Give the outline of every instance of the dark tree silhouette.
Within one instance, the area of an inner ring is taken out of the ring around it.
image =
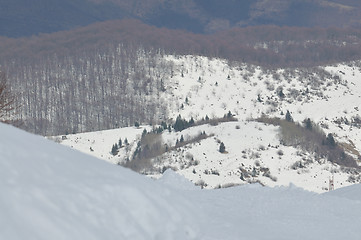
[[[287,112],[285,116],[286,121],[291,122],[293,122],[293,119],[288,109]]]
[[[112,146],[111,153],[113,156],[114,156],[118,154],[118,150],[119,150],[118,146],[116,143]]]
[[[224,153],[226,148],[225,147],[225,146],[223,142],[221,142],[219,149],[220,154],[221,153]]]

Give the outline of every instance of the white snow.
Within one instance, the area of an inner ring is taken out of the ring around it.
[[[250,181],[259,181],[266,186],[287,186],[292,183],[307,190],[320,193],[328,190],[330,178],[335,177],[334,185],[335,189],[353,184],[347,180],[351,174],[341,171],[340,167],[324,160],[323,162],[313,161],[309,163],[303,168],[293,169],[292,165],[298,161],[305,163],[304,159],[313,159],[313,155],[295,148],[280,144],[278,127],[251,121],[239,121],[235,122],[222,123],[216,126],[206,124],[186,129],[181,132],[172,132],[164,131],[162,135],[163,143],[173,147],[182,134],[186,141],[203,131],[212,136],[197,143],[190,144],[178,150],[168,152],[154,161],[154,166],[160,169],[164,166],[171,167],[194,183],[205,182],[208,188],[214,188],[226,186],[232,184],[244,184]],[[114,163],[124,161],[126,154],[125,148],[122,148],[117,156],[110,155],[111,145],[117,142],[118,136],[131,136],[132,144],[127,149],[134,149],[143,129],[127,128],[88,133],[68,135],[66,140],[61,141],[63,145],[72,146],[76,149],[106,160],[110,160]],[[249,177],[244,180],[240,179],[241,175],[241,168],[251,174],[255,165],[259,168],[268,168],[271,177],[264,176],[263,172],[259,172],[256,177]],[[227,153],[223,154],[219,152],[219,142],[224,142]],[[189,165],[189,155],[199,164]],[[219,175],[207,173],[213,171],[217,171]],[[158,178],[161,176],[153,173],[152,177]],[[89,151],[89,146],[94,148],[93,152]],[[279,151],[284,155],[278,155]]]
[[[352,174],[342,171],[340,166],[327,162],[326,159],[316,160],[313,155],[298,148],[283,146],[280,142],[278,127],[248,121],[263,115],[284,118],[281,112],[290,111],[295,121],[301,123],[304,119],[309,117],[323,128],[326,134],[332,133],[337,141],[348,145],[346,151],[356,157],[360,157],[361,142],[359,134],[361,126],[353,126],[336,122],[341,118],[350,120],[358,116],[361,109],[361,75],[360,62],[324,67],[314,68],[314,72],[310,70],[298,69],[292,71],[285,69],[264,70],[260,67],[243,64],[232,66],[225,60],[194,56],[167,56],[166,60],[174,62],[174,73],[172,78],[164,79],[166,91],[160,95],[168,105],[168,109],[171,120],[167,123],[173,123],[179,114],[188,120],[192,117],[197,120],[207,117],[221,117],[230,110],[239,122],[223,123],[217,126],[203,125],[177,132],[168,133],[166,130],[162,135],[163,143],[173,147],[182,134],[186,140],[204,131],[209,135],[214,133],[212,137],[167,153],[159,159],[154,160],[156,167],[171,167],[194,183],[204,181],[209,188],[233,184],[243,184],[249,181],[258,181],[268,186],[287,186],[292,183],[307,190],[320,193],[328,190],[329,180],[333,175],[335,179],[335,189],[354,184],[349,179]],[[150,130],[150,125],[139,128],[131,127],[97,132],[68,135],[66,140],[58,140],[63,144],[113,163],[123,162],[134,150],[144,128]],[[240,167],[249,172],[258,164],[263,168],[268,168],[272,178],[260,175],[252,179],[240,180]],[[116,157],[110,154],[111,146],[125,136],[130,142],[130,146],[122,148]],[[309,161],[303,169],[292,169],[292,165],[300,161]],[[224,142],[228,153],[223,155],[218,152],[219,142]],[[191,156],[200,163],[196,166],[190,166],[187,157]],[[281,100],[276,91],[281,86],[285,95]],[[219,175],[204,173],[212,170],[217,171]],[[153,177],[161,177],[154,172]],[[280,150],[284,155],[278,155]],[[256,99],[260,96],[261,102]]]
[[[41,137],[32,135],[4,124],[0,124],[0,188],[1,192],[0,205],[0,239],[8,240],[37,239],[204,239],[317,239],[339,239],[358,240],[361,235],[361,208],[360,193],[361,185],[355,185],[321,195],[303,190],[294,186],[269,188],[254,184],[218,190],[203,190],[192,185],[176,173],[169,170],[165,172],[164,177],[156,181],[123,168],[103,161],[52,142]]]
[[[97,159],[39,137],[28,134],[0,123],[0,174],[1,178],[0,185],[1,192],[0,205],[0,239],[105,239],[199,239],[198,218],[193,216],[194,205],[175,190],[165,188],[151,180],[121,167],[101,161]]]

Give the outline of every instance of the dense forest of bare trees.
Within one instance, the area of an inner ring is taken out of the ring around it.
[[[167,117],[167,112],[162,103],[161,93],[165,90],[161,79],[168,77],[171,70],[170,65],[161,58],[159,52],[145,51],[141,48],[134,48],[120,44],[106,47],[99,51],[89,51],[77,56],[61,56],[54,55],[33,63],[28,62],[24,63],[19,59],[6,66],[6,70],[11,73],[12,84],[18,86],[23,106],[20,118],[24,121],[24,129],[38,134],[49,135],[62,134],[107,129],[131,125],[136,122],[147,123],[157,122]]]
[[[0,38],[0,66],[8,75],[9,83],[14,92],[19,94],[19,101],[22,106],[19,117],[23,122],[23,127],[29,131],[45,135],[50,135],[99,130],[131,125],[135,122],[146,123],[159,122],[167,118],[167,110],[161,96],[164,89],[161,82],[172,75],[172,63],[164,60],[162,54],[190,54],[224,58],[232,61],[256,64],[268,68],[310,66],[329,64],[345,61],[359,60],[361,56],[361,30],[353,29],[325,29],[264,26],[233,29],[211,35],[200,35],[178,30],[161,29],[144,24],[136,20],[124,20],[99,23],[74,30],[17,39]]]
[[[11,91],[11,87],[9,83],[8,82],[5,72],[0,71],[0,122],[5,122],[9,123],[10,122],[15,121],[15,111],[18,105],[17,104],[17,100],[15,94]]]

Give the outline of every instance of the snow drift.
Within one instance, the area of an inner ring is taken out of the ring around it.
[[[150,239],[199,239],[197,229],[198,220],[192,205],[174,190],[165,188],[152,180],[117,166],[102,161],[46,140],[41,137],[28,134],[12,127],[1,124],[0,129],[1,136],[0,141],[0,187],[1,191],[0,206],[0,239]]]
[[[294,186],[273,188],[250,185],[232,188],[215,190],[202,190],[192,185],[174,172],[168,171],[161,180],[156,181],[57,144],[6,125],[0,123],[0,188],[1,192],[0,205],[0,239],[126,239],[347,239],[359,239],[361,232],[359,225],[361,218],[360,184],[322,195],[305,191]]]

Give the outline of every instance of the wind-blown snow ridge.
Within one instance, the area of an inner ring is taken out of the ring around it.
[[[1,191],[0,206],[0,239],[12,240],[33,239],[197,239],[227,239],[231,240],[242,239],[338,239],[358,240],[361,233],[359,226],[361,219],[361,201],[355,198],[360,190],[361,185],[354,185],[341,192],[337,191],[321,195],[305,191],[294,186],[273,188],[263,187],[257,184],[217,190],[202,190],[189,184],[185,179],[170,170],[166,171],[163,179],[156,181],[57,144],[6,125],[0,123],[0,187]]]

